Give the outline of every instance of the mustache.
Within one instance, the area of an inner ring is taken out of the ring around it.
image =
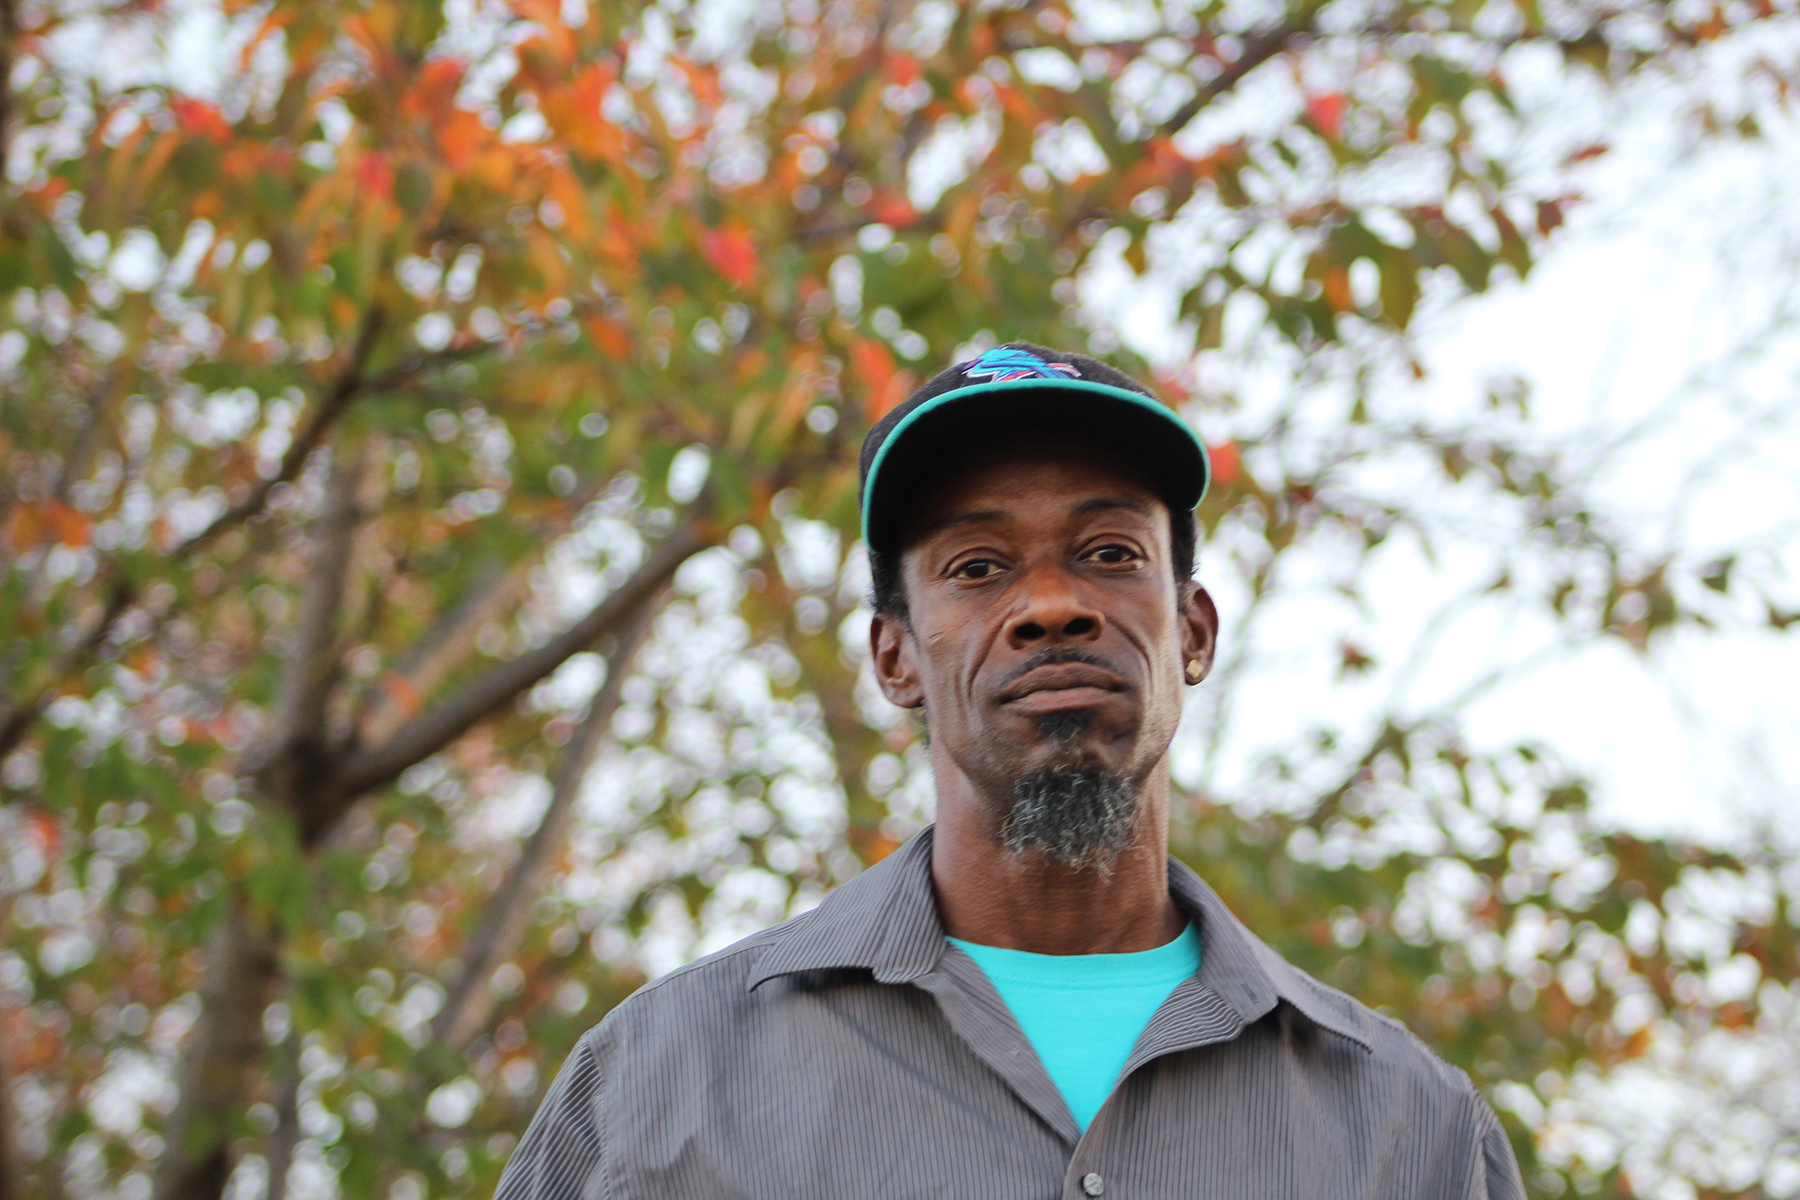
[[[1047,647],[1035,653],[1008,673],[998,684],[998,689],[1004,689],[1033,671],[1046,666],[1065,663],[1076,663],[1098,667],[1124,679],[1125,673],[1109,659],[1096,653],[1071,646],[1059,647]]]

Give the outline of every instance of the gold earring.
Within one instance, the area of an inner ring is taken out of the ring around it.
[[[1187,682],[1191,684],[1198,684],[1203,677],[1204,671],[1201,663],[1197,660],[1189,660],[1186,665],[1185,670]]]

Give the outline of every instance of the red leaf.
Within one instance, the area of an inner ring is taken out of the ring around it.
[[[1346,107],[1346,101],[1342,94],[1330,93],[1309,98],[1306,111],[1311,122],[1319,131],[1332,138],[1339,136]]]
[[[1540,234],[1547,235],[1562,224],[1565,218],[1564,209],[1566,200],[1553,200],[1539,201],[1536,206],[1536,224]]]
[[[205,101],[183,96],[173,96],[171,100],[171,106],[178,123],[185,132],[207,137],[221,144],[229,140],[232,133],[231,127],[217,106]]]
[[[737,287],[746,287],[754,280],[758,266],[755,248],[748,233],[735,230],[708,230],[702,236],[701,242],[703,253],[713,268]]]
[[[396,671],[388,670],[379,681],[380,688],[395,705],[409,717],[416,715],[421,711],[423,706],[421,694],[413,681]]]
[[[892,193],[885,193],[877,196],[869,206],[870,214],[880,223],[897,227],[907,227],[918,220],[918,212],[903,196]]]
[[[887,73],[892,82],[903,87],[909,86],[921,77],[920,67],[917,59],[909,54],[893,54],[887,58]]]
[[[54,859],[58,852],[61,839],[61,830],[54,818],[44,811],[39,810],[30,812],[30,820],[33,832],[40,844],[41,851],[45,858]]]
[[[386,198],[392,195],[394,171],[385,154],[379,151],[371,151],[363,155],[357,164],[356,171],[358,186],[363,194]]]
[[[1212,471],[1212,481],[1220,487],[1232,487],[1243,477],[1241,455],[1238,445],[1234,440],[1207,449]]]

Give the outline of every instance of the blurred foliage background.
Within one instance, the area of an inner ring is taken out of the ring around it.
[[[1485,593],[1553,625],[1569,645],[1614,640],[1645,656],[1684,626],[1785,628],[1797,618],[1763,547],[1701,557],[1605,521],[1579,461],[1532,435],[1527,394],[1499,388],[1477,420],[1384,409],[1380,372],[1416,373],[1416,315],[1530,273],[1580,198],[1574,173],[1608,144],[1519,99],[1515,80],[1551,72],[1600,96],[1726,71],[1731,88],[1694,91],[1684,116],[1697,140],[1753,140],[1788,119],[1800,57],[1755,51],[1760,30],[1792,35],[1793,1],[1229,0],[1117,2],[274,0],[253,4],[0,0],[0,774],[0,1200],[485,1196],[572,1041],[649,974],[801,908],[917,830],[930,808],[916,732],[866,684],[854,455],[864,428],[937,367],[1004,339],[1089,348],[1145,375],[1093,279],[1175,260],[1185,363],[1154,381],[1216,444],[1200,577],[1249,615],[1309,587],[1367,603],[1369,564],[1395,539],[1442,540],[1435,504],[1451,491],[1507,523]],[[1594,815],[1587,783],[1545,746],[1477,747],[1451,704],[1296,723],[1239,784],[1183,770],[1175,844],[1256,930],[1303,967],[1403,1020],[1496,1100],[1535,1195],[1800,1194],[1795,907],[1800,861],[1777,836],[1724,850],[1613,829]],[[1583,1099],[1649,1065],[1681,1111],[1647,1148]],[[1242,672],[1227,663],[1182,732],[1186,761],[1210,762]],[[1287,401],[1249,407],[1217,378],[1229,363],[1288,371]],[[1370,651],[1344,641],[1342,678],[1371,669]]]

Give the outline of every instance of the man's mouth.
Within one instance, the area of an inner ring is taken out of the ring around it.
[[[1030,671],[1001,692],[999,701],[1017,712],[1033,715],[1091,707],[1104,702],[1126,688],[1123,681],[1110,670],[1087,663],[1066,662],[1045,665]]]

